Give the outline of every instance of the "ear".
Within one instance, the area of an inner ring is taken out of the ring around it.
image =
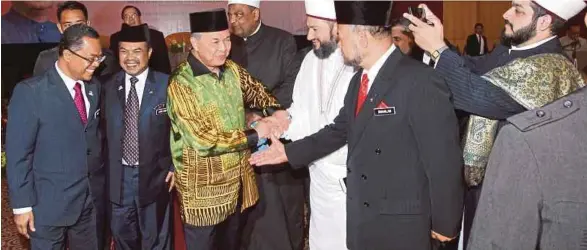
[[[255,21],[259,21],[260,19],[260,10],[261,9],[257,8],[253,10],[254,19]]]
[[[150,60],[153,51],[154,50],[150,47],[149,46],[148,53],[148,57]]]
[[[544,15],[540,17],[539,17],[537,21],[537,28],[536,26],[537,31],[549,31],[551,26],[552,25],[554,20],[553,19],[551,15]]]
[[[73,55],[69,50],[64,50],[63,53],[63,58],[64,58],[66,62],[70,62]]]
[[[86,22],[86,26],[90,26],[91,28],[91,24],[90,20],[87,20]]]
[[[190,37],[190,41],[192,48],[196,51],[198,51],[197,40],[196,38],[192,37]]]

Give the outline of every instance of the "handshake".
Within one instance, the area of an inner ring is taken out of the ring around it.
[[[263,118],[257,114],[251,113],[247,113],[246,118],[247,126],[253,128],[257,132],[259,139],[266,139],[273,138],[277,139],[281,137],[283,133],[287,130],[291,122],[289,113],[284,110],[275,111],[271,116]]]

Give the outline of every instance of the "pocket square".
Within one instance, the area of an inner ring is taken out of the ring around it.
[[[376,108],[380,109],[381,108],[389,108],[389,106],[383,101],[381,101]]]

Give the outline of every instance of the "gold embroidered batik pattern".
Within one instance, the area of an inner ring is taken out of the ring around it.
[[[494,69],[482,77],[505,91],[516,101],[528,110],[541,107],[586,85],[580,74],[571,62],[561,54],[541,54],[521,59],[515,60],[504,66]],[[490,153],[497,131],[498,121],[472,115],[469,120],[464,142],[465,179],[468,185],[473,186],[478,185],[482,182]]]
[[[182,219],[185,223],[196,226],[206,226],[215,225],[223,221],[235,211],[239,195],[242,193],[242,211],[254,205],[259,197],[253,170],[248,161],[250,153],[245,132],[244,105],[262,109],[279,106],[274,98],[264,90],[263,85],[251,77],[239,66],[228,60],[221,78],[212,73],[195,76],[188,62],[184,63],[171,75],[168,90],[168,113],[171,119],[172,127],[170,140],[173,160],[176,170],[176,186],[180,197]]]

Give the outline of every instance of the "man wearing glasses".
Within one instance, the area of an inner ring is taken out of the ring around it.
[[[103,249],[106,216],[105,183],[105,172],[102,156],[102,135],[99,129],[100,113],[100,84],[91,80],[95,71],[104,59],[101,49],[98,33],[91,27],[81,24],[75,24],[65,31],[59,45],[59,57],[54,66],[42,75],[30,78],[16,85],[9,106],[10,118],[7,123],[6,150],[8,163],[7,171],[10,199],[18,232],[31,240],[31,249],[64,249],[66,244],[71,249]]]
[[[149,67],[153,70],[168,74],[171,74],[171,67],[168,54],[168,51],[163,33],[157,30],[149,28],[149,42],[153,50],[152,55],[149,61]],[[123,20],[122,29],[129,26],[132,27],[143,24],[141,17],[142,16],[140,10],[135,6],[128,5],[123,8],[121,13],[121,17]],[[110,40],[110,49],[114,52],[118,52],[118,47],[120,40],[120,31],[111,35]],[[115,53],[116,61],[118,61],[118,54]]]
[[[58,22],[59,22],[57,26],[60,32],[62,33],[68,28],[76,24],[81,24],[90,25],[90,21],[88,19],[88,12],[86,7],[82,3],[75,1],[66,1],[59,5],[57,12]],[[54,47],[54,48],[42,51],[37,58],[33,72],[34,77],[41,75],[53,67],[59,56],[59,47]],[[115,59],[112,53],[109,49],[103,49],[102,53],[106,56],[103,63],[96,69],[95,75],[101,77],[105,77],[110,75],[119,70],[119,66],[116,64]]]

